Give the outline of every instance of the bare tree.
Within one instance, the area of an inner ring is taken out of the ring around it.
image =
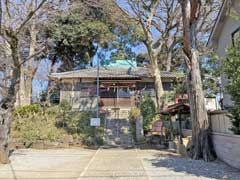
[[[162,99],[161,99],[164,93],[162,83],[159,66],[159,64],[164,62],[160,59],[158,62],[158,55],[163,49],[164,44],[172,33],[177,31],[176,29],[178,26],[180,20],[178,15],[180,10],[179,5],[177,0],[136,0],[138,1],[132,0],[126,0],[128,7],[126,8],[122,8],[133,20],[139,24],[143,32],[143,38],[142,40],[146,47],[149,57],[150,63],[155,81],[155,87],[156,95],[158,110],[159,111],[163,104]]]
[[[5,60],[5,63],[0,65],[3,66],[10,67],[9,85],[6,89],[6,95],[2,99],[0,103],[0,114],[1,112],[0,121],[0,163],[9,163],[9,151],[8,144],[11,126],[13,116],[12,115],[14,107],[16,100],[16,92],[18,92],[21,72],[21,65],[29,59],[22,60],[20,54],[20,38],[22,35],[24,29],[34,16],[44,4],[48,0],[42,0],[38,2],[37,7],[29,11],[24,11],[22,8],[21,11],[18,11],[20,4],[20,2],[17,7],[14,0],[6,0],[4,1],[0,1],[0,21],[1,19],[0,28],[0,34],[1,40],[8,44],[10,51],[10,59]],[[21,3],[26,3],[26,0]]]
[[[209,125],[209,121],[205,105],[204,98],[204,93],[202,87],[202,82],[199,61],[199,50],[198,45],[199,41],[197,40],[199,33],[206,34],[210,24],[208,24],[202,13],[206,11],[208,15],[207,17],[210,18],[207,9],[210,9],[213,5],[213,1],[189,0],[180,0],[182,11],[183,33],[183,49],[187,66],[187,74],[188,90],[189,98],[191,113],[191,118],[193,122],[193,138],[192,155],[194,159],[199,159],[203,158],[205,161],[209,161],[213,159],[215,155],[211,139]],[[206,27],[205,31],[202,30]]]
[[[56,7],[61,4],[57,1],[47,1],[36,14],[34,14],[32,18],[30,23],[24,28],[24,36],[20,39],[22,50],[21,58],[25,60],[28,59],[25,63],[21,65],[22,71],[21,69],[20,86],[17,96],[16,106],[27,105],[31,104],[32,100],[32,82],[40,64],[42,55],[44,55],[48,44],[46,43],[47,39],[44,35],[40,32],[43,31],[43,23],[46,23],[48,15],[55,12],[57,8]],[[28,11],[32,11],[38,4],[38,0],[31,0],[30,3],[24,4],[24,8]]]

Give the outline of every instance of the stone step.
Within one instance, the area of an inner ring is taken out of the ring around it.
[[[133,146],[134,142],[133,143],[133,138],[131,129],[131,125],[128,119],[129,115],[129,111],[127,110],[120,110],[120,111],[116,113],[113,111],[108,112],[108,113],[105,120],[105,135],[104,139],[105,145],[116,146]]]
[[[105,116],[105,118],[110,119],[128,119],[129,115],[129,111],[124,111],[116,112],[116,113],[112,111],[110,112],[108,112]]]

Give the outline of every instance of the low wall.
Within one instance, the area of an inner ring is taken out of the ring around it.
[[[214,111],[209,113],[209,117],[211,122],[211,126],[212,132],[228,134],[233,134],[233,133],[230,129],[232,126],[231,119],[227,116],[230,114],[226,111]]]
[[[227,116],[230,114],[226,111],[214,111],[208,114],[211,122],[212,137],[215,150],[217,154],[218,158],[225,162],[231,166],[235,167],[240,169],[240,135],[234,135],[232,131],[230,129],[232,126],[231,119]]]
[[[219,159],[236,168],[240,169],[240,135],[235,135],[219,133],[212,133],[212,137],[215,150]]]
[[[188,129],[182,129],[182,133],[183,137],[193,136],[192,135],[192,130]]]
[[[212,137],[214,147],[217,155],[219,159],[223,161],[233,167],[240,169],[240,135],[234,135],[232,131],[228,129],[232,128],[231,120],[228,116],[228,112],[226,111],[215,111],[210,113],[209,114],[209,118],[211,123]],[[187,130],[183,129],[183,133],[185,137],[189,136],[191,134],[191,130]]]

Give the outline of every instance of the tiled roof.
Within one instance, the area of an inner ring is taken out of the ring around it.
[[[129,68],[113,67],[100,67],[99,72],[99,77],[102,78],[137,78],[148,77],[152,77],[151,71],[150,68],[144,67]],[[75,71],[64,72],[60,73],[53,73],[49,76],[52,78],[60,79],[71,78],[96,78],[97,76],[97,68],[89,68],[87,69],[83,69]],[[161,73],[161,77],[164,78],[174,78],[178,77],[176,73],[162,71]]]

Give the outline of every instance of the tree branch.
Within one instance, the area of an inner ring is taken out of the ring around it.
[[[39,4],[35,10],[29,12],[29,15],[28,13],[27,17],[16,31],[16,34],[18,34],[22,29],[34,15],[43,5],[47,0],[42,0],[40,4]]]
[[[46,46],[45,46],[30,56],[25,59],[26,60],[21,61],[19,65],[22,65],[23,64],[32,58],[40,54],[45,50],[46,50]]]

